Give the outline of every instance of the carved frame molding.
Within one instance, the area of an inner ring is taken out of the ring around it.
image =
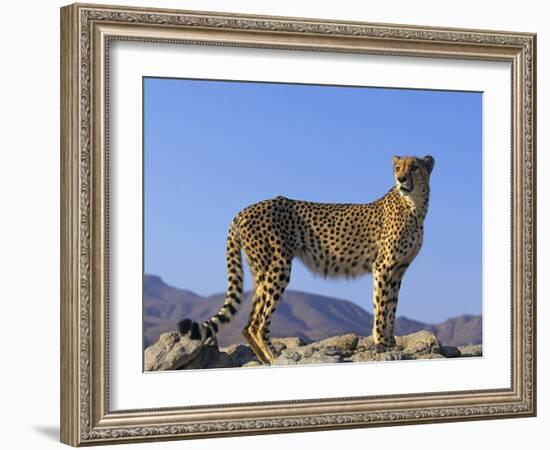
[[[536,185],[536,132],[535,128],[536,38],[534,34],[304,19],[74,4],[61,9],[61,229],[61,357],[61,440],[73,446],[148,440],[175,439],[388,425],[529,416],[536,415]],[[132,411],[110,411],[108,393],[108,190],[108,73],[109,43],[116,39],[210,45],[409,56],[432,58],[509,61],[512,66],[512,292],[512,385],[510,389],[315,400]]]

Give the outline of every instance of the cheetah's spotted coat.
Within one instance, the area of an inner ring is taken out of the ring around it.
[[[241,254],[243,248],[254,279],[253,304],[249,319],[243,333],[262,363],[272,363],[277,354],[270,340],[269,331],[272,316],[290,280],[292,259],[296,257],[302,260],[309,269],[326,277],[354,277],[372,271],[374,278],[373,300],[375,315],[372,333],[379,352],[395,345],[393,330],[401,280],[408,266],[420,250],[423,239],[423,222],[427,212],[429,197],[429,179],[435,161],[430,155],[423,158],[409,157],[393,157],[393,164],[396,184],[383,198],[367,204],[331,204],[306,202],[279,197],[254,204],[241,211],[232,221],[227,242],[228,291],[225,302],[218,313],[206,322],[199,324],[188,319],[182,320],[179,325],[180,332],[205,343],[214,342],[216,334],[236,313],[243,296],[243,270]]]

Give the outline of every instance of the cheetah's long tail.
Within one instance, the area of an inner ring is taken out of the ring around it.
[[[178,326],[179,332],[185,335],[189,334],[191,339],[196,340],[200,340],[205,344],[211,343],[216,341],[215,337],[222,327],[231,321],[236,314],[239,307],[242,301],[243,293],[243,268],[241,250],[241,245],[238,236],[238,227],[235,220],[230,228],[227,240],[227,260],[228,288],[224,304],[217,313],[208,320],[200,324],[189,319],[185,319],[179,322]]]

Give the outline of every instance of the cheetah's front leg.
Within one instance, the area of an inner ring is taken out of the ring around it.
[[[390,348],[395,346],[395,340],[393,333],[399,290],[403,274],[403,270],[389,270],[383,265],[374,268],[373,272],[374,278],[373,298],[374,308],[373,337],[377,352],[383,352]]]

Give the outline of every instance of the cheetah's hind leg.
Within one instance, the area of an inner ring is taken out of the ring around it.
[[[278,303],[281,299],[284,291],[290,279],[290,257],[288,261],[283,258],[274,258],[272,254],[290,255],[290,251],[284,248],[280,248],[275,251],[271,249],[265,252],[271,256],[271,263],[270,267],[263,267],[253,270],[254,274],[255,284],[252,308],[248,323],[243,332],[252,349],[260,361],[264,364],[273,364],[277,356],[277,352],[272,343],[270,337],[271,316],[275,311]]]
[[[262,364],[269,364],[270,362],[268,358],[262,350],[260,343],[257,338],[258,328],[263,307],[261,296],[259,292],[258,286],[255,286],[252,307],[247,325],[245,327],[241,332],[246,339],[254,353]]]
[[[274,361],[275,357],[271,352],[267,351],[265,346],[260,342],[255,333],[254,330],[249,327],[245,327],[242,331],[242,333],[248,342],[251,348],[258,359],[262,364],[266,364],[270,365]]]
[[[270,317],[275,308],[275,303],[270,300],[268,302],[262,286],[256,292],[253,303],[252,309],[247,326],[241,331],[249,343],[251,348],[262,364],[272,364],[276,357],[276,351],[270,340],[269,326],[271,322]]]

